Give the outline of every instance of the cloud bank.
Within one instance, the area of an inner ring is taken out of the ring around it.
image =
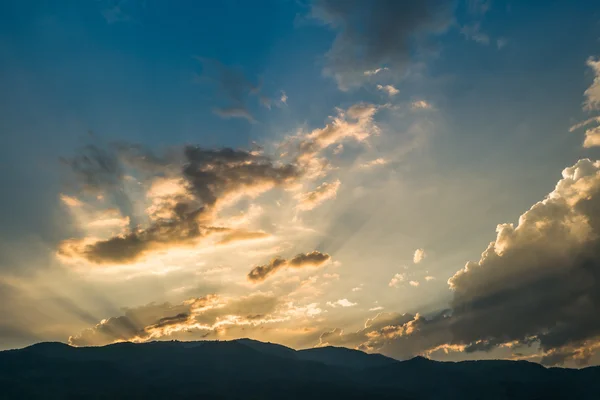
[[[600,348],[600,273],[600,162],[583,159],[563,171],[562,178],[550,194],[521,215],[517,227],[510,223],[498,225],[496,240],[489,245],[478,262],[469,262],[447,282],[454,294],[450,309],[428,316],[418,315],[381,315],[367,322],[365,329],[356,333],[329,332],[323,335],[320,343],[343,344],[400,357],[428,353],[440,349],[469,352],[488,351],[498,347],[515,349],[539,346],[542,363],[552,365],[572,361],[583,364]],[[394,277],[390,285],[402,279]]]

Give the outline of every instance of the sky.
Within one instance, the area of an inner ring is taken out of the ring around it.
[[[223,1],[94,0],[50,2],[13,0],[0,5],[0,349],[19,348],[40,341],[59,341],[78,346],[103,345],[121,341],[228,339],[247,337],[301,348],[332,345],[382,353],[402,360],[419,354],[438,360],[507,358],[572,367],[600,364],[600,21],[600,5],[593,1],[430,0],[422,1],[299,0]]]

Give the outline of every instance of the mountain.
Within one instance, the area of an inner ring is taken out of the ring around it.
[[[378,354],[368,354],[361,351],[351,349],[342,347],[336,347],[328,346],[326,347],[314,348],[297,351],[298,358],[302,360],[319,362],[327,365],[363,369],[387,365],[398,362],[397,360]]]
[[[75,348],[61,343],[40,343],[23,349],[0,352],[0,398],[5,399],[251,399],[538,399],[597,399],[600,392],[600,366],[580,370],[544,367],[538,364],[522,361],[501,361],[438,362],[419,357],[401,362],[378,354],[369,354],[344,348],[328,347],[296,351],[284,346],[247,339],[230,341],[121,343],[100,347]]]

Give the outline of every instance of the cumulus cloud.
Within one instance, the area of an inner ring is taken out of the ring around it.
[[[334,302],[327,302],[327,305],[333,308],[341,307],[345,308],[350,307],[357,305],[357,303],[354,303],[345,298],[341,299],[340,299]]]
[[[274,274],[281,269],[290,267],[295,268],[300,268],[312,266],[313,267],[318,267],[326,263],[331,258],[329,254],[318,252],[320,251],[314,251],[309,253],[300,253],[290,259],[286,259],[279,257],[274,258],[267,264],[254,267],[248,274],[247,277],[251,282],[257,282],[265,280],[268,277]]]
[[[407,275],[398,273],[393,276],[388,285],[391,287],[398,287],[398,285],[406,280],[406,276]]]
[[[376,85],[377,89],[384,92],[389,96],[392,97],[398,94],[399,92],[399,90],[392,85]]]
[[[338,1],[334,0],[314,0],[312,6],[312,16],[336,32],[336,36],[332,45],[326,56],[325,74],[333,77],[337,82],[340,89],[344,90],[361,85],[366,79],[382,71],[386,67],[400,75],[410,61],[410,49],[417,39],[446,30],[452,18],[451,6],[445,1],[428,0],[411,2],[391,0],[384,0],[369,2],[357,0]]]
[[[412,280],[409,282],[410,286],[417,287],[418,287],[420,283],[417,281]]]
[[[420,263],[425,259],[426,255],[425,250],[421,248],[417,249],[416,249],[413,256],[413,261],[415,264],[419,264]]]
[[[338,190],[341,184],[342,183],[338,180],[328,183],[326,182],[317,187],[314,191],[311,191],[306,193],[302,193],[297,196],[298,202],[296,208],[301,211],[311,210],[315,208],[322,203],[327,200],[335,198]]]
[[[500,346],[515,348],[534,345],[539,346],[543,364],[559,364],[570,360],[584,364],[600,346],[600,322],[597,317],[600,312],[600,242],[600,162],[584,159],[563,171],[563,177],[545,199],[535,204],[519,218],[518,225],[502,224],[498,226],[496,240],[489,245],[478,262],[469,262],[448,281],[453,293],[450,309],[427,317],[419,314],[412,316],[405,315],[403,320],[390,322],[380,329],[367,329],[356,334],[328,333],[322,341],[351,343],[357,347],[401,357],[432,352],[438,349],[469,352],[490,350]]]

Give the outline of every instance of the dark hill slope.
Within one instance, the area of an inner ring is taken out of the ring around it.
[[[0,352],[0,399],[198,399],[470,399],[597,399],[600,392],[600,367],[578,370],[546,368],[534,363],[506,361],[486,361],[451,363],[440,363],[419,357],[401,362],[379,355],[370,355],[354,350],[333,347],[298,351],[275,344],[244,339],[235,341],[155,342],[142,344],[122,343],[101,347],[76,348],[59,343],[41,343],[24,349]]]

